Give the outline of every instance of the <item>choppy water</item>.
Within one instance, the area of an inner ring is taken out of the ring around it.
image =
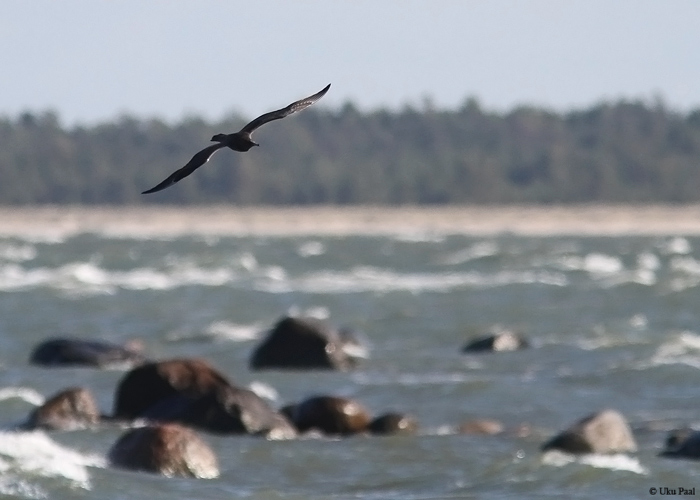
[[[184,237],[148,240],[116,235],[85,234],[63,238],[1,238],[0,252],[0,427],[0,496],[22,498],[276,499],[647,498],[649,487],[700,487],[697,463],[656,458],[668,428],[697,422],[700,373],[700,239],[679,237],[551,238],[415,235],[372,237]],[[122,342],[141,337],[151,358],[198,356],[207,358],[237,384],[254,387],[279,406],[318,393],[352,396],[377,414],[392,410],[415,414],[423,430],[415,437],[355,437],[342,440],[306,439],[279,443],[246,437],[204,436],[219,456],[222,476],[214,480],[171,479],[107,468],[104,457],[120,430],[16,433],[9,430],[45,398],[68,386],[81,385],[93,390],[104,412],[111,412],[114,388],[124,372],[87,369],[46,369],[28,365],[30,350],[40,341],[58,334]],[[324,317],[334,324],[360,330],[369,346],[370,356],[355,373],[249,372],[248,359],[265,329],[289,312]],[[548,437],[591,412],[606,407],[618,408],[631,422],[641,451],[635,454],[578,458],[540,454],[539,447]],[[518,329],[533,342],[532,350],[469,357],[459,352],[466,340],[496,325]],[[456,435],[451,430],[455,424],[478,417],[498,419],[510,430],[525,422],[535,429],[529,437]]]

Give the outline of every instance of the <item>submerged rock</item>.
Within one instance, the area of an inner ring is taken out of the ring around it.
[[[529,347],[529,343],[521,334],[508,330],[499,330],[490,334],[480,337],[469,342],[462,348],[462,352],[468,353],[489,352],[494,352],[513,351],[523,349]]]
[[[210,447],[192,430],[176,424],[165,424],[140,428],[131,430],[119,438],[109,451],[108,456],[110,463],[115,467],[161,474],[170,477],[214,478],[219,476],[218,459]]]
[[[543,451],[554,449],[573,454],[598,453],[605,454],[636,451],[637,446],[627,421],[623,415],[615,410],[608,409],[590,415],[579,421],[553,438],[542,446]]]
[[[71,338],[55,338],[43,342],[36,347],[30,357],[30,363],[45,366],[91,366],[103,368],[118,365],[135,366],[146,361],[142,352],[142,346],[136,342],[125,345],[120,345],[109,342]]]
[[[367,410],[359,403],[353,400],[339,397],[327,396],[314,396],[298,404],[289,406],[281,411],[291,417],[292,422],[299,432],[304,432],[316,430],[328,435],[338,435],[342,436],[366,432],[372,420]]]
[[[694,430],[689,428],[681,428],[670,431],[665,442],[665,448],[660,454],[660,456],[672,458],[685,458],[697,460],[700,459],[700,432]]]
[[[418,429],[418,422],[413,416],[400,413],[391,412],[379,416],[373,419],[369,425],[368,430],[373,434],[383,435],[406,434],[415,434]]]

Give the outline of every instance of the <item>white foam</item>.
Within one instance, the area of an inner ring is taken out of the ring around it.
[[[209,336],[219,339],[234,341],[248,341],[258,339],[263,327],[259,324],[238,324],[225,321],[218,321],[209,325],[205,332]]]
[[[41,406],[45,401],[45,397],[34,389],[23,387],[6,387],[1,389],[0,390],[0,400],[15,399],[20,399],[34,406]]]
[[[682,237],[676,237],[669,240],[664,241],[660,246],[661,251],[666,254],[687,254],[691,252],[692,248],[691,244],[686,238]]]
[[[446,265],[455,265],[482,258],[496,255],[499,253],[500,249],[496,242],[488,241],[482,241],[484,242],[479,242],[469,247],[447,255],[439,259],[439,263]]]
[[[3,459],[6,472],[15,474],[28,473],[45,477],[54,477],[65,478],[75,485],[84,489],[90,489],[90,477],[88,471],[88,467],[105,467],[106,463],[104,457],[84,454],[57,444],[42,431],[26,432],[0,432],[0,455]]]
[[[28,261],[33,259],[36,257],[37,253],[35,246],[27,244],[25,245],[14,245],[9,243],[0,244],[0,259],[9,261],[18,262]]]
[[[279,394],[276,389],[268,384],[258,381],[254,381],[249,384],[249,389],[257,395],[262,398],[275,402],[279,401]]]
[[[686,256],[682,257],[676,256],[670,259],[669,266],[670,270],[681,273],[683,273],[694,276],[700,276],[700,262],[692,257]]]
[[[6,495],[14,497],[18,497],[32,499],[43,499],[48,498],[48,494],[43,488],[31,484],[24,479],[17,477],[13,474],[5,472],[5,466],[7,465],[4,461],[0,460],[0,490],[0,495]]]
[[[109,271],[92,262],[72,262],[56,268],[39,268],[27,269],[15,263],[0,266],[0,290],[10,291],[40,287],[47,287],[72,292],[99,294],[112,294],[119,288],[135,290],[162,290],[191,285],[219,286],[233,281],[237,276],[232,270],[224,268],[203,268],[188,264],[182,264],[162,271],[152,268],[137,268],[126,271]]]
[[[296,291],[311,293],[345,293],[406,291],[417,293],[425,291],[440,292],[448,292],[455,289],[472,288],[487,288],[515,284],[528,284],[537,283],[555,286],[566,286],[568,282],[566,276],[561,273],[542,271],[503,271],[492,274],[473,272],[445,273],[403,273],[371,267],[358,267],[348,271],[334,271],[330,270],[315,272],[296,278],[280,279],[273,281],[258,281],[256,289],[272,293],[285,293]]]
[[[556,450],[550,450],[543,454],[541,459],[543,464],[558,467],[562,467],[574,463],[588,465],[597,468],[602,468],[617,471],[625,471],[643,475],[649,474],[648,470],[642,466],[638,459],[624,454],[612,454],[610,455],[596,454],[572,455]]]
[[[326,248],[323,243],[318,241],[313,240],[304,243],[300,245],[297,249],[297,254],[302,257],[306,257],[322,255],[326,252]]]
[[[297,306],[293,306],[287,309],[287,315],[293,317],[310,317],[315,318],[321,320],[327,320],[330,316],[330,311],[327,307],[321,306],[312,306],[306,309],[302,309]]]
[[[618,273],[623,270],[624,267],[621,260],[617,257],[599,253],[593,253],[586,255],[583,261],[583,269],[592,274],[605,275]]]
[[[674,364],[681,364],[700,369],[700,335],[688,331],[684,331],[676,335],[670,340],[660,345],[652,356],[648,364],[644,364],[643,367],[650,366],[656,366]]]
[[[661,267],[661,263],[658,257],[654,254],[650,252],[645,252],[637,255],[637,266],[641,269],[645,269],[653,271],[657,270]]]

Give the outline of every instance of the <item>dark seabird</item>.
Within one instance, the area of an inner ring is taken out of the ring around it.
[[[278,110],[266,113],[256,118],[246,125],[238,132],[230,134],[224,134],[220,133],[213,136],[211,140],[218,143],[209,146],[196,153],[185,166],[176,171],[158,185],[141,193],[146,194],[160,191],[176,183],[189,175],[209,160],[219,149],[227,147],[235,151],[246,152],[254,146],[260,145],[252,140],[251,135],[258,128],[268,122],[286,117],[291,114],[304,109],[313,104],[326,94],[331,85],[329,84],[324,89],[313,95],[292,103],[286,107]]]

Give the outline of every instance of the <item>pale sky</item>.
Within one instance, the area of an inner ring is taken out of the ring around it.
[[[23,111],[56,110],[64,124],[105,122],[125,113],[142,118],[157,117],[172,121],[193,115],[215,120],[236,111],[250,118],[315,92],[332,82],[331,90],[318,105],[336,109],[349,100],[363,110],[380,108],[399,109],[407,103],[420,106],[427,96],[440,108],[456,108],[469,97],[476,97],[486,109],[504,111],[521,104],[542,105],[558,111],[586,107],[603,100],[663,98],[670,107],[683,111],[700,108],[700,0],[271,0],[114,0],[5,0],[0,5],[0,116],[14,116]]]

